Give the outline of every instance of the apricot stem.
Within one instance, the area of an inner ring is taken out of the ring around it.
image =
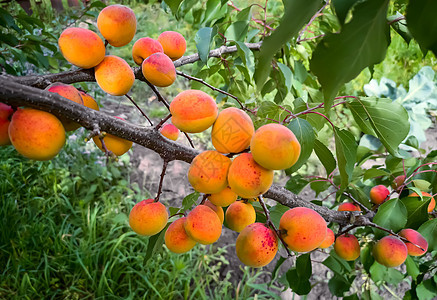
[[[124,95],[134,104],[134,105],[141,113],[149,122],[152,127],[153,125],[153,124],[151,120],[149,118],[144,112],[131,97],[127,94]]]
[[[162,189],[163,181],[168,164],[168,160],[164,159],[162,171],[160,177],[160,179],[158,189],[157,195],[154,200],[154,202],[158,202],[159,200],[159,198],[162,192]]]
[[[162,96],[155,86],[148,81],[148,80],[144,78],[144,76],[140,79],[145,82],[152,90],[157,97],[158,99],[158,101],[162,102],[166,107],[169,111],[169,104],[166,99]]]
[[[288,255],[288,257],[292,257],[292,254],[289,249],[287,245],[283,239],[282,238],[281,233],[276,227],[271,220],[269,212],[263,199],[262,195],[261,195],[257,197],[264,211],[264,213],[266,217],[266,225],[272,227],[275,233],[283,245]]]
[[[212,194],[204,194],[200,203],[198,204],[200,205],[202,205],[206,202],[207,198]]]
[[[195,148],[195,147],[191,139],[186,132],[183,132],[183,133],[186,137],[189,143],[194,150]]]
[[[165,118],[160,121],[155,127],[156,130],[158,130],[172,115],[170,114],[168,114]]]

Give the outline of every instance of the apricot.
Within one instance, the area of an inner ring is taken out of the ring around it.
[[[335,236],[333,232],[330,228],[327,228],[327,233],[325,238],[321,244],[320,244],[318,248],[325,249],[329,247],[333,244],[335,240]]]
[[[269,189],[273,182],[273,171],[264,168],[255,162],[255,161],[250,153],[242,153],[234,159],[229,169],[228,178],[229,187],[231,188],[233,192],[243,198],[255,198],[264,193]]]
[[[204,92],[197,90],[187,90],[178,94],[173,100],[170,105],[170,112],[172,115],[172,123],[183,132],[194,133],[202,132],[211,126],[217,118],[218,114],[218,108],[213,98]]]
[[[8,131],[9,136],[12,144],[19,153],[27,158],[42,161],[51,159],[57,155],[65,144],[65,130],[61,122],[58,118],[51,114],[44,111],[28,108],[18,109],[12,116]]]
[[[400,175],[396,177],[395,178],[392,183],[391,186],[394,190],[397,190],[404,184],[406,177],[405,175]]]
[[[426,253],[426,252],[428,248],[428,243],[426,239],[418,232],[412,229],[404,229],[399,232],[400,236],[407,239],[410,243],[405,243],[407,247],[408,253],[409,255],[414,256],[420,256]],[[423,250],[416,246],[417,245],[424,249]]]
[[[167,138],[171,140],[176,141],[179,135],[179,131],[180,132],[178,128],[172,124],[166,124],[160,128],[160,133]]]
[[[165,233],[164,239],[166,245],[169,250],[173,252],[178,254],[187,252],[193,248],[197,243],[189,237],[186,232],[184,228],[184,224],[187,217],[183,217],[170,224]]]
[[[225,207],[233,203],[237,200],[238,196],[237,194],[232,191],[230,187],[227,187],[221,191],[217,193],[214,193],[208,196],[208,198],[210,202],[218,206]]]
[[[75,66],[86,69],[92,68],[99,64],[105,58],[105,45],[99,36],[94,32],[85,28],[71,27],[64,30],[61,34],[58,40],[59,49],[66,60]]]
[[[406,245],[399,239],[393,236],[385,236],[376,243],[373,248],[373,255],[376,261],[381,264],[387,267],[396,267],[402,264],[406,259],[408,254],[408,250]]]
[[[135,76],[132,70],[125,60],[117,56],[111,55],[107,55],[100,64],[95,67],[95,75],[96,81],[102,90],[114,96],[120,96],[124,95],[129,92],[135,80]]]
[[[227,179],[228,171],[232,161],[227,157],[214,150],[208,150],[201,153],[195,157],[190,166],[188,172],[188,180],[195,190],[201,193],[210,194],[220,192],[228,186]]]
[[[337,255],[342,258],[348,261],[353,261],[357,259],[360,255],[360,246],[358,240],[354,235],[346,233],[337,237],[334,244],[334,249]]]
[[[146,58],[150,56],[150,55],[158,52],[163,53],[164,51],[162,46],[158,41],[148,37],[144,37],[137,40],[134,44],[132,50],[132,56],[134,60],[134,61],[137,65],[141,65]]]
[[[113,153],[117,156],[120,156],[124,154],[131,148],[133,143],[131,141],[123,139],[114,135],[108,133],[104,136],[103,140],[107,149]],[[96,145],[101,151],[105,152],[105,149],[103,147],[99,137],[94,135],[93,140]],[[114,117],[121,120],[125,120],[119,117]]]
[[[262,267],[270,263],[275,256],[278,250],[278,240],[274,231],[262,223],[253,223],[243,229],[237,238],[236,243],[236,252],[237,256],[242,263],[248,266],[255,267]]]
[[[168,219],[168,214],[166,208],[162,203],[158,202],[154,202],[154,199],[145,199],[135,204],[131,211],[129,215],[129,224],[133,231],[140,235],[149,236],[155,235],[161,231],[166,226]]]
[[[46,88],[47,91],[59,94],[61,96],[79,104],[85,105],[84,104],[84,103],[80,93],[79,92],[74,86],[61,83],[53,83]],[[72,131],[77,129],[82,126],[78,123],[64,117],[59,117],[59,119],[62,123],[64,125],[65,131]]]
[[[186,41],[185,39],[180,33],[172,31],[165,31],[159,35],[158,40],[157,38],[158,41],[162,46],[165,54],[169,56],[173,61],[178,59],[183,56],[186,50]]]
[[[10,118],[14,112],[14,111],[11,106],[7,105],[3,103],[0,103],[0,146],[3,146],[11,144],[11,142],[8,133],[8,129],[10,122]]]
[[[353,203],[347,202],[340,204],[338,208],[338,211],[361,211],[361,208],[357,205]]]
[[[289,168],[296,163],[300,155],[301,148],[299,142],[292,131],[283,125],[271,123],[261,126],[254,134],[250,143],[251,152],[255,161],[265,168],[273,170],[280,170]]]
[[[206,200],[204,204],[205,205],[212,209],[217,215],[219,218],[222,224],[223,224],[224,220],[224,212],[222,207],[221,206],[217,206],[213,204],[213,203],[208,200]]]
[[[82,91],[79,91],[83,101],[83,104],[87,107],[97,111],[99,111],[99,107],[96,101],[93,97],[86,93]]]
[[[217,215],[212,209],[207,206],[203,205],[197,205],[192,211],[188,213],[184,225],[185,230],[189,237],[199,243],[207,245],[216,242],[219,238],[221,234],[222,227],[222,223]]]
[[[284,241],[291,250],[299,252],[307,252],[316,249],[325,240],[327,233],[327,225],[324,219],[315,211],[311,209],[303,207],[296,207],[285,212],[280,219],[279,230]]]
[[[432,195],[426,192],[422,192],[422,196],[425,197],[430,197],[431,199],[431,200],[428,206],[428,212],[432,212],[434,209],[436,205],[435,199],[432,196]],[[415,192],[414,192],[407,197],[419,197],[419,195]]]
[[[226,211],[226,224],[228,228],[237,232],[241,232],[245,227],[253,223],[255,223],[256,219],[256,215],[255,210],[251,204],[243,201],[236,201],[230,205]]]
[[[97,20],[97,26],[99,30],[103,37],[107,40],[109,44],[115,47],[120,47],[125,45],[129,43],[133,38],[136,32],[137,21],[133,10],[128,7],[121,5],[115,4],[117,5],[110,5],[104,8],[99,14]]]
[[[376,185],[378,186],[374,186],[370,191],[370,198],[371,202],[377,205],[378,205],[382,204],[390,193],[388,189],[383,185]]]
[[[212,128],[211,136],[212,138],[212,143],[216,150],[222,153],[238,153],[246,149],[250,144],[251,139],[254,132],[254,126],[252,120],[243,110],[232,107],[229,107],[220,112]]]
[[[176,71],[175,67],[173,63],[169,57],[163,53],[158,52],[151,55],[144,60],[142,64],[142,72],[145,78],[152,84],[159,87],[166,87],[172,85],[176,78]]]

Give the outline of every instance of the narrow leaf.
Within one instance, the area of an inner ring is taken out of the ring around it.
[[[182,0],[164,0],[164,1],[170,8],[174,16],[175,14],[176,16],[176,13],[178,9],[180,4],[181,4]]]
[[[356,158],[357,148],[357,144],[352,133],[346,130],[341,130],[337,128],[334,131],[336,149],[336,153],[338,164],[338,168],[340,173],[341,183],[341,190],[344,190],[347,186],[352,177],[352,175]]]
[[[321,142],[317,139],[315,139],[314,144],[314,150],[321,163],[322,163],[326,170],[327,175],[328,175],[334,170],[336,166],[336,162],[334,157],[331,151]]]
[[[290,174],[296,171],[307,161],[311,154],[314,148],[315,137],[313,129],[309,122],[300,118],[296,118],[291,121],[287,127],[294,133],[301,146],[301,152],[297,162],[293,166],[286,170],[286,174]]]
[[[210,50],[210,46],[213,36],[213,28],[209,27],[200,28],[195,37],[196,47],[198,51],[199,55],[199,57],[203,63],[207,64],[208,57]]]

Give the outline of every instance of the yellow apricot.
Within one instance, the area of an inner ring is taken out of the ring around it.
[[[95,77],[97,82],[101,89],[110,94],[114,96],[120,96],[124,95],[129,92],[135,80],[135,76],[132,70],[125,60],[119,57],[113,55],[109,55],[104,58],[102,62],[95,67]]]
[[[115,47],[120,47],[125,45],[129,43],[133,38],[135,34],[137,24],[135,15],[132,9],[128,7],[121,5],[116,4],[105,7],[99,14],[97,21],[97,26],[99,30],[103,37],[107,40],[109,44]]]
[[[178,59],[183,56],[186,50],[186,41],[185,39],[180,33],[172,31],[165,31],[159,35],[158,40],[157,38],[158,41],[162,46],[165,54],[169,56],[173,61]]]
[[[143,61],[147,58],[152,54],[159,52],[164,53],[163,49],[161,45],[158,41],[148,37],[144,37],[137,40],[134,44],[132,50],[132,54],[134,61],[137,65],[142,65]]]
[[[196,156],[192,162],[188,171],[188,180],[195,190],[201,193],[211,194],[212,193],[218,193],[227,187],[227,177],[229,168],[231,164],[231,160],[227,157],[213,150],[207,150]]]
[[[94,32],[87,29],[75,27],[71,27],[64,30],[61,34],[58,41],[59,48],[65,59],[72,64],[81,68],[87,69],[92,68],[99,64],[105,56],[105,47],[103,42],[99,36]]]
[[[240,261],[247,266],[256,267],[262,267],[270,263],[275,256],[278,250],[278,240],[273,230],[269,228],[264,224],[260,223],[254,223],[245,227],[238,236],[236,242],[236,253]]]
[[[151,236],[156,234],[160,232],[166,226],[168,219],[168,214],[166,208],[162,203],[158,202],[154,202],[154,199],[147,199],[139,202],[133,207],[129,215],[129,224],[133,231],[141,235],[147,236]]]
[[[131,141],[123,139],[114,135],[110,134],[106,134],[103,139],[104,142],[107,149],[117,156],[120,156],[124,154],[131,148],[133,143]],[[101,151],[105,152],[105,149],[104,149],[99,137],[94,135],[93,140],[96,145]],[[125,120],[119,117],[114,117],[123,120]]]
[[[160,128],[160,133],[167,138],[172,140],[175,141],[176,141],[179,135],[179,131],[180,132],[178,128],[172,124],[166,124]]]
[[[387,197],[390,193],[388,189],[383,185],[379,185],[372,187],[372,189],[370,191],[370,198],[371,202],[378,205],[383,203],[383,202],[387,200]]]
[[[238,195],[243,198],[255,198],[264,193],[269,189],[273,182],[273,171],[264,168],[255,162],[250,153],[243,153],[236,157],[233,161],[229,169],[228,178],[229,187]]]
[[[402,264],[406,259],[408,255],[408,250],[406,244],[396,237],[392,236],[385,236],[375,243],[373,250],[373,255],[376,261],[381,264],[387,267],[396,267]]]
[[[11,142],[8,133],[8,128],[10,123],[10,119],[14,111],[11,106],[4,104],[5,103],[0,103],[0,146],[3,146],[11,144]]]
[[[232,191],[229,187],[227,187],[221,191],[217,193],[214,193],[208,196],[208,199],[214,204],[218,206],[225,207],[231,204],[237,200],[238,196],[237,194]]]
[[[144,60],[142,64],[142,72],[145,78],[152,84],[159,87],[166,87],[172,85],[176,78],[176,71],[175,67],[173,63],[169,57],[163,53],[158,52],[151,55]]]
[[[325,240],[327,232],[327,226],[325,220],[315,211],[309,208],[303,207],[296,207],[285,212],[280,219],[279,230],[284,241],[291,250],[299,252],[307,252],[316,249]]]
[[[238,153],[246,149],[250,144],[251,138],[255,131],[253,123],[250,117],[241,109],[229,107],[220,112],[212,128],[211,136],[212,138],[212,143],[216,150],[222,153]]]
[[[255,222],[256,220],[256,215],[255,210],[251,204],[243,201],[236,201],[230,205],[226,211],[226,224],[228,228],[237,232],[241,232],[245,227]]]
[[[347,234],[340,235],[335,241],[334,245],[334,249],[337,255],[342,258],[348,261],[353,261],[357,259],[359,257],[360,253],[360,248],[358,240],[354,235],[349,234],[345,233]]]
[[[166,245],[169,250],[173,252],[178,254],[187,252],[193,248],[197,243],[189,237],[186,232],[184,228],[184,224],[187,217],[183,217],[170,224],[165,233],[164,239]]]
[[[250,147],[251,152],[256,162],[265,168],[273,170],[280,170],[289,168],[295,164],[299,157],[301,149],[300,144],[291,130],[280,124],[271,123],[262,126],[256,131],[251,140]]]
[[[335,240],[335,236],[333,232],[330,228],[327,228],[327,233],[325,238],[321,244],[320,244],[318,248],[325,249],[329,247],[333,244]]]
[[[85,106],[94,110],[99,111],[99,107],[96,101],[93,97],[86,93],[82,91],[80,91],[80,94],[82,98],[83,102],[83,103]]]
[[[172,123],[183,132],[194,133],[202,132],[211,126],[216,121],[218,114],[218,108],[213,98],[204,92],[197,90],[187,90],[178,94],[173,100],[170,105],[170,111],[172,115]]]
[[[44,111],[35,110],[35,109],[26,108],[24,109],[18,109],[12,116],[8,131],[10,139],[12,144],[18,152],[29,159],[40,160],[42,161],[51,159],[57,155],[65,143],[65,130],[61,122],[53,115]]]
[[[185,230],[189,237],[199,243],[207,245],[216,242],[219,238],[221,234],[222,227],[222,223],[217,215],[212,209],[204,205],[200,205],[195,207],[192,211],[188,213],[184,225]]]

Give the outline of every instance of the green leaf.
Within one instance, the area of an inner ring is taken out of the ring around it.
[[[352,133],[346,130],[341,130],[336,127],[334,131],[336,150],[336,154],[338,162],[338,168],[340,173],[341,183],[341,190],[343,190],[347,187],[352,175],[356,158],[357,144]]]
[[[277,203],[276,205],[271,207],[269,210],[271,220],[276,227],[280,226],[279,225],[280,219],[284,213],[290,209],[289,207]]]
[[[266,117],[275,118],[282,110],[277,104],[272,101],[263,101],[260,106],[257,112],[257,116],[261,117],[262,118]]]
[[[396,232],[400,230],[404,227],[407,222],[407,209],[403,203],[398,199],[392,199],[383,203],[379,208],[374,218],[373,217],[373,222],[385,228],[390,229]]]
[[[423,300],[430,300],[435,299],[437,292],[437,287],[435,283],[432,278],[431,278],[424,281],[417,286],[416,291],[416,292],[418,299]]]
[[[429,252],[437,250],[437,238],[436,240],[437,234],[437,219],[433,219],[426,222],[419,227],[418,232],[422,234],[422,235],[428,242],[428,250]]]
[[[170,8],[174,16],[175,15],[176,15],[178,9],[182,1],[183,0],[164,0],[164,1]]]
[[[315,136],[313,128],[308,121],[300,118],[295,118],[287,126],[295,135],[300,144],[301,148],[301,152],[299,157],[297,161],[293,166],[286,170],[286,174],[290,174],[296,171],[305,163],[306,163],[312,152],[314,148]]]
[[[249,22],[247,21],[238,21],[236,22],[231,24],[227,29],[224,34],[227,40],[236,41],[244,41],[245,38],[249,27]]]
[[[265,38],[261,47],[259,58],[255,73],[255,81],[259,90],[261,90],[270,72],[271,66],[271,61],[273,57],[283,45],[289,41],[293,36],[297,35],[299,31],[310,19],[316,12],[321,2],[317,0],[287,0],[284,13],[280,24],[271,35]]]
[[[387,176],[391,174],[390,173],[384,170],[373,168],[366,170],[363,177],[363,181],[365,181],[371,178],[372,178],[383,176]]]
[[[406,13],[406,19],[408,28],[412,35],[423,49],[431,50],[437,57],[437,18],[435,18],[435,13],[437,10],[437,1],[433,0],[415,0],[409,2]]]
[[[308,254],[303,254],[298,257],[296,261],[296,268],[291,269],[286,273],[286,277],[289,285],[293,292],[299,295],[304,295],[308,294],[311,290],[311,285],[309,280],[311,276],[312,272],[312,268],[311,264],[310,253],[306,253]]]
[[[165,233],[169,224],[162,230],[162,231],[157,234],[153,236],[149,237],[146,252],[144,259],[144,263],[146,263],[153,255],[162,250],[162,246],[164,242],[164,239]]]
[[[314,144],[314,150],[321,163],[322,163],[326,170],[327,175],[331,174],[331,173],[336,167],[336,161],[331,151],[321,142],[317,139],[315,139]]]
[[[412,181],[415,187],[422,191],[427,190],[430,188],[431,183],[425,180],[421,179],[416,179]]]
[[[314,51],[310,63],[310,67],[313,72],[318,78],[323,88],[325,97],[325,110],[329,110],[333,102],[335,94],[343,84],[355,78],[364,68],[369,67],[380,62],[384,59],[387,48],[390,42],[389,31],[389,27],[386,20],[388,0],[369,0],[358,3],[354,8],[352,21],[344,25],[342,30],[339,34],[329,33],[319,43]]]
[[[205,27],[200,29],[199,29],[195,37],[196,47],[198,51],[200,60],[204,63],[207,64],[208,57],[209,55],[211,42],[215,34],[213,34],[213,28],[209,27]]]
[[[400,200],[405,205],[408,214],[407,218],[407,222],[405,226],[407,228],[416,229],[430,218],[428,216],[428,211],[427,211],[430,200],[425,201],[419,197],[406,197]],[[426,198],[429,199],[431,198]]]
[[[344,293],[345,293],[350,290],[351,284],[341,276],[336,274],[330,279],[328,283],[328,287],[330,291],[333,295],[338,297],[342,297]]]
[[[237,51],[242,60],[244,65],[245,65],[250,77],[251,78],[252,78],[255,70],[254,57],[254,55],[252,51],[247,47],[245,43],[241,42],[237,42],[236,41]]]
[[[408,118],[408,114],[405,108],[397,102],[393,102],[389,99],[372,97],[367,98],[355,99],[347,104],[353,115],[356,122],[364,133],[377,136],[382,143],[393,156],[400,156],[397,149],[399,145],[408,135],[410,128]]]
[[[277,63],[277,64],[285,82],[285,87],[287,88],[287,92],[290,92],[292,87],[293,75],[291,70],[288,66],[281,63]]]
[[[200,195],[198,192],[195,192],[190,194],[185,197],[184,198],[182,202],[183,210],[184,211],[185,211],[191,208],[196,202]]]
[[[405,262],[407,271],[407,274],[411,276],[413,280],[416,280],[417,276],[421,273],[420,272],[418,265],[411,256],[407,256],[407,258]]]
[[[333,0],[331,5],[333,5],[338,19],[342,25],[344,24],[346,19],[347,15],[351,9],[359,0]]]
[[[292,176],[291,177],[287,182],[285,186],[285,188],[297,195],[298,194],[299,194],[306,185],[308,185],[309,182],[300,175],[298,174]]]
[[[224,5],[222,5],[220,0],[210,0],[206,2],[206,8],[203,21],[200,23],[202,23],[208,26],[210,26],[215,23],[211,21],[219,19],[226,15],[227,7]]]
[[[362,247],[361,250],[360,255],[360,259],[366,272],[369,273],[370,271],[370,269],[373,264],[375,260],[372,253],[372,248],[371,244],[366,244],[366,246]]]
[[[388,268],[382,265],[375,261],[371,267],[370,270],[371,279],[376,283],[385,281],[387,277]]]

